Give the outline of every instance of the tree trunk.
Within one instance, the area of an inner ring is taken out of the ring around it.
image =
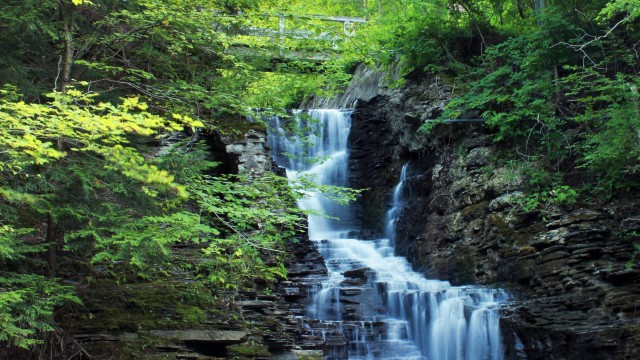
[[[64,53],[61,59],[59,71],[60,77],[60,82],[59,91],[66,94],[67,87],[71,79],[71,71],[74,54],[74,43],[73,34],[75,30],[75,13],[77,9],[75,5],[68,3],[64,0],[58,0],[60,17],[62,21],[64,48]]]
[[[522,5],[522,1],[521,0],[517,0],[516,2],[516,6],[520,17],[522,18],[520,19],[525,19],[526,17],[526,16],[523,9]]]
[[[559,106],[563,99],[563,97],[560,85],[559,74],[558,66],[554,66],[554,76],[555,96],[555,100],[556,106]]]
[[[58,10],[62,25],[64,48],[64,53],[61,57],[58,72],[55,83],[55,89],[65,94],[71,79],[71,71],[74,58],[74,41],[73,34],[75,30],[75,15],[77,8],[74,4],[70,3],[66,0],[58,0]],[[48,245],[47,254],[47,263],[49,276],[55,277],[57,273],[58,259],[58,233],[59,225],[50,213],[47,215],[47,227],[45,240]],[[58,138],[56,142],[56,148],[61,151],[64,147],[64,139]],[[61,81],[58,87],[58,80]]]
[[[540,17],[544,12],[545,7],[546,9],[547,3],[546,5],[546,0],[535,0],[534,5],[536,14],[538,15],[538,23],[539,27],[541,25],[541,21]]]
[[[466,1],[462,1],[460,4],[464,10],[465,10],[474,26],[475,27],[479,37],[480,37],[481,43],[481,52],[482,54],[487,46],[484,36],[480,28],[478,19],[476,17],[471,7]]]
[[[47,217],[47,226],[45,240],[48,245],[47,254],[47,259],[48,275],[51,277],[55,277],[57,272],[57,249],[58,251],[57,234],[58,224],[56,223],[52,215],[49,213]]]
[[[543,9],[547,6],[546,1],[547,0],[537,0],[535,1],[536,9],[537,11],[542,12]]]
[[[365,12],[365,16],[366,20],[369,20],[370,14],[369,16],[369,11],[368,0],[362,0],[362,6]]]

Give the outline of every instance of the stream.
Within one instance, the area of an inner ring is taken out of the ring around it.
[[[387,213],[384,239],[363,239],[351,206],[339,204],[315,192],[298,204],[301,208],[328,215],[309,215],[309,236],[323,257],[329,274],[309,295],[310,302],[306,311],[309,327],[323,336],[327,343],[326,359],[487,360],[499,360],[505,358],[499,323],[499,306],[510,297],[504,290],[469,286],[453,286],[447,281],[428,279],[414,271],[406,259],[394,255],[395,226],[403,211],[403,204],[412,194],[406,180],[411,177],[411,163],[406,163],[403,168],[393,192]],[[286,168],[289,177],[312,176],[317,183],[328,185],[347,186],[348,156],[348,139],[351,122],[349,110],[322,109],[307,111],[311,118],[298,116],[289,120],[285,131],[284,121],[277,118],[271,119],[269,140],[276,163]],[[293,132],[299,135],[287,135]]]

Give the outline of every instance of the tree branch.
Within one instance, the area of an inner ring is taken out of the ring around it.
[[[234,227],[218,215],[218,213],[214,212],[213,213],[221,222],[235,233],[251,246],[267,251],[282,253],[284,253],[285,252],[280,250],[264,247],[255,243],[250,240]]]
[[[577,45],[570,44],[566,42],[560,42],[555,44],[551,46],[552,48],[559,45],[564,45],[567,47],[583,54],[583,60],[587,59],[595,66],[597,65],[584,49],[593,43],[608,37],[616,28],[625,22],[629,20],[630,16],[631,15],[627,15],[626,17],[619,21],[612,27],[603,35],[599,36],[591,35],[582,30],[585,33],[581,36],[581,40],[583,40],[591,38],[591,39],[581,44]],[[635,45],[634,50],[635,52]],[[583,65],[584,68],[584,62]]]

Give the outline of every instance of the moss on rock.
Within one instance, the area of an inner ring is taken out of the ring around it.
[[[252,342],[247,343],[229,346],[227,350],[228,355],[235,359],[254,359],[257,357],[264,357],[268,358],[270,355],[267,345],[259,344]]]

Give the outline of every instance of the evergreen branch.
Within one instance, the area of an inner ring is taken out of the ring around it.
[[[240,237],[248,244],[254,247],[262,250],[280,253],[284,253],[284,251],[270,248],[259,245],[249,239],[243,234],[230,224],[221,217],[219,215],[217,212],[212,212],[216,217],[218,219],[226,226],[230,229]]]

